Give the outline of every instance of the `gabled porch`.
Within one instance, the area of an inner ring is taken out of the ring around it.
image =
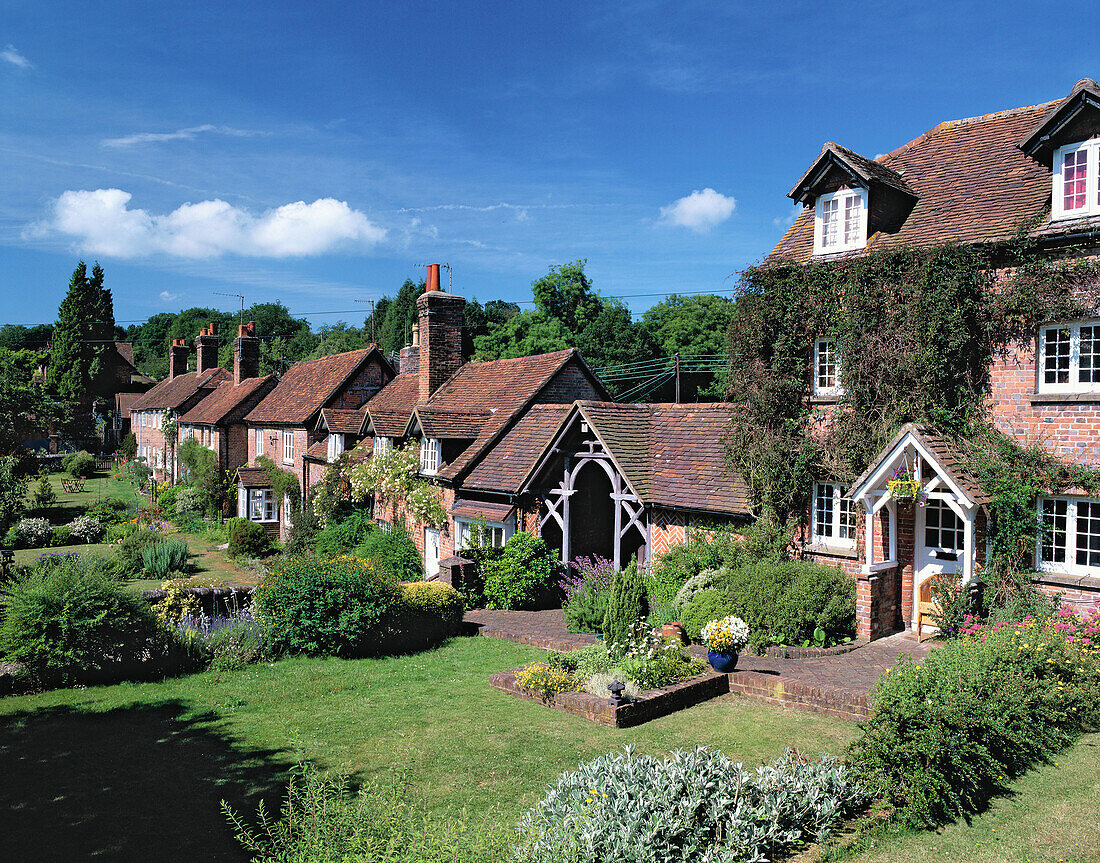
[[[966,468],[962,457],[947,439],[920,425],[907,423],[852,486],[848,496],[862,506],[865,514],[863,562],[857,576],[857,635],[867,641],[916,624],[922,587],[933,575],[954,575],[967,584],[974,581],[980,546],[984,541],[987,496]]]

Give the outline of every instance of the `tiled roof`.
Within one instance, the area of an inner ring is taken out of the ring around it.
[[[117,393],[115,397],[116,410],[122,418],[129,418],[131,407],[144,393]]]
[[[266,397],[245,418],[246,422],[255,424],[272,423],[291,425],[305,425],[356,371],[377,348],[370,347],[313,360],[296,363],[289,368],[273,391]],[[383,355],[378,351],[379,358],[384,359]]]
[[[302,458],[316,461],[327,462],[328,456],[328,440],[325,438],[316,442],[309,447],[304,454]]]
[[[515,508],[514,504],[499,502],[489,502],[460,498],[456,498],[455,502],[451,507],[449,511],[454,517],[474,519],[482,516],[488,521],[503,522],[511,516]]]
[[[493,414],[488,410],[460,412],[436,409],[430,406],[421,406],[415,412],[422,434],[428,438],[451,439],[472,439],[476,438],[482,426]]]
[[[240,421],[241,416],[233,416],[243,412],[252,397],[260,398],[265,391],[270,391],[276,379],[271,375],[258,378],[251,378],[244,380],[237,386],[232,378],[223,382],[210,394],[179,418],[179,422],[185,424],[217,424],[225,422]]]
[[[954,483],[975,504],[983,506],[989,503],[989,497],[973,474],[965,466],[965,457],[948,439],[939,433],[920,424],[908,423],[902,427],[892,440],[885,446],[860,477],[853,482],[849,490],[850,494],[868,481],[903,440],[910,436],[932,454],[940,464],[947,479]]]
[[[128,342],[123,342],[115,341],[114,346],[116,351],[130,366],[136,368],[132,343]]]
[[[830,159],[834,159],[845,166],[866,183],[876,182],[890,187],[911,196],[917,195],[900,174],[880,163],[867,158],[833,142],[827,142],[823,147],[820,155],[787,195],[800,201],[811,187],[813,178]]]
[[[272,485],[266,471],[260,468],[252,468],[242,467],[237,469],[236,476],[239,483],[247,488],[267,488]]]
[[[979,243],[1009,239],[1024,222],[1050,212],[1051,170],[1024,155],[1017,144],[1062,100],[944,123],[874,162],[902,177],[919,199],[896,233],[877,232],[868,238],[867,249],[948,242]],[[813,254],[814,207],[807,206],[768,258],[806,260]],[[1080,227],[1063,221],[1053,228],[1047,223],[1036,229],[1037,233],[1065,232]]]
[[[459,412],[477,408],[490,411],[492,415],[484,419],[475,441],[437,475],[444,480],[454,480],[462,476],[547,384],[571,361],[583,362],[576,348],[547,354],[466,364],[431,396],[427,407],[437,410]],[[593,377],[600,392],[603,386]]]
[[[578,405],[632,486],[644,502],[659,506],[734,514],[747,514],[749,510],[749,492],[741,477],[728,468],[725,441],[731,419],[732,405],[717,403],[683,404],[621,404],[601,402],[579,402]]]
[[[327,408],[322,410],[322,418],[326,428],[330,433],[345,434],[359,434],[363,423],[363,410],[354,410]]]
[[[202,373],[190,372],[165,379],[150,389],[131,405],[131,410],[175,410],[189,401],[202,389],[212,390],[222,382],[232,379],[232,374],[220,368],[214,368]]]
[[[463,488],[492,490],[518,494],[523,480],[549,444],[563,421],[572,409],[572,405],[566,404],[533,405],[485,455],[465,478]]]
[[[419,395],[419,376],[413,372],[398,375],[369,400],[363,409],[368,414],[375,431],[379,435],[389,437],[402,437],[409,418],[416,407]]]

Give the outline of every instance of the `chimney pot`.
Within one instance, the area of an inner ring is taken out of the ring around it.
[[[440,291],[440,264],[427,264],[426,292]]]

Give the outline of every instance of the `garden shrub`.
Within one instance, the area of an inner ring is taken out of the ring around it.
[[[173,517],[175,514],[175,507],[181,487],[173,486],[166,483],[162,487],[158,487],[156,497],[156,504],[160,511],[166,517]]]
[[[249,613],[241,613],[231,618],[227,624],[212,631],[209,637],[209,648],[212,665],[219,670],[230,670],[242,668],[247,665],[273,660],[278,656],[272,641],[270,628],[262,621],[256,619]]]
[[[336,557],[319,556],[286,558],[271,566],[256,592],[255,616],[270,626],[273,643],[277,650],[296,653],[354,656],[368,652],[382,625],[398,599],[397,582],[368,561],[345,555]]]
[[[969,585],[963,585],[962,578],[956,575],[939,573],[930,578],[930,593],[935,609],[931,616],[944,637],[953,637],[958,635],[967,618],[980,609],[973,608]]]
[[[881,676],[872,694],[873,712],[860,737],[850,748],[848,758],[869,786],[883,794],[905,824],[916,827],[936,826],[983,810],[995,794],[1006,792],[1008,782],[1073,742],[1082,731],[1095,728],[1100,716],[1100,662],[1093,647],[1100,635],[1100,613],[1083,618],[1066,609],[1051,620],[972,627],[971,632],[929,653],[920,663],[905,661]]]
[[[500,556],[486,560],[483,565],[485,592],[488,607],[495,609],[534,609],[552,586],[555,566],[555,557],[542,538],[523,532],[518,532],[509,537]]]
[[[32,492],[31,505],[34,510],[41,512],[48,509],[57,503],[57,497],[55,491],[47,473],[44,470],[39,476]]]
[[[186,542],[178,538],[159,538],[143,546],[141,551],[142,565],[144,572],[153,578],[164,579],[172,572],[186,572],[190,553]]]
[[[329,521],[325,527],[316,534],[314,541],[315,550],[322,554],[334,554],[345,553],[363,543],[369,535],[378,529],[368,508],[355,508]]]
[[[114,680],[133,672],[154,646],[158,626],[145,600],[124,588],[98,559],[66,554],[41,564],[0,591],[0,598],[7,603],[7,612],[0,624],[0,648],[9,658],[23,665],[28,675],[47,685]]]
[[[673,609],[677,615],[682,615],[684,609],[693,596],[700,591],[713,588],[719,583],[728,581],[728,570],[706,569],[692,576],[680,587],[674,597],[673,604]]]
[[[118,453],[121,458],[126,459],[132,459],[136,456],[137,448],[136,434],[131,431],[124,436],[119,446]]]
[[[41,548],[49,545],[52,538],[52,529],[48,520],[44,518],[23,518],[16,525],[16,534],[20,545],[30,548]]]
[[[143,551],[145,547],[160,540],[161,535],[151,529],[135,523],[131,525],[133,529],[120,527],[121,531],[130,531],[124,534],[116,548],[116,564],[120,573],[128,575],[140,575],[144,570]]]
[[[98,500],[88,509],[86,514],[99,520],[106,528],[123,522],[129,513],[130,506],[124,498],[111,496]]]
[[[561,861],[629,861],[633,863],[737,863],[741,861],[774,859],[802,842],[823,840],[835,823],[862,803],[863,793],[846,768],[827,756],[818,762],[805,761],[790,753],[751,774],[720,752],[703,748],[674,751],[665,759],[636,754],[631,746],[621,753],[610,753],[579,765],[578,771],[562,774],[543,799],[521,819],[515,859],[529,863],[557,863]]]
[[[634,628],[638,621],[646,616],[644,580],[638,570],[637,560],[633,559],[626,569],[613,573],[602,630],[605,642],[609,644],[624,644],[629,639]]]
[[[520,689],[545,701],[551,701],[555,695],[576,690],[579,686],[576,677],[560,666],[555,666],[544,663],[535,662],[527,664],[515,672],[515,682]]]
[[[94,472],[95,458],[91,453],[82,450],[65,454],[62,459],[62,466],[63,470],[73,477],[88,477]]]
[[[694,593],[681,612],[680,621],[684,626],[689,637],[696,641],[700,640],[702,628],[712,620],[720,620],[734,613],[736,609],[733,600],[711,588]]]
[[[269,815],[261,803],[253,828],[223,801],[222,809],[252,863],[350,863],[354,861],[386,861],[390,863],[444,863],[451,860],[466,863],[498,863],[509,858],[513,830],[500,828],[492,812],[474,818],[464,812],[453,814],[441,812],[411,787],[405,775],[395,769],[384,780],[365,782],[353,793],[347,779],[309,765],[299,765],[292,775],[278,820]]]
[[[316,536],[322,528],[320,519],[313,505],[308,504],[291,514],[291,525],[285,547],[286,554],[298,556],[306,554],[313,550]]]
[[[563,596],[563,614],[569,630],[573,632],[601,633],[614,569],[611,561],[596,555],[592,557],[579,557],[574,560],[559,583]]]
[[[99,519],[90,515],[82,515],[73,520],[68,526],[70,536],[73,540],[90,544],[98,542],[103,538],[105,530]]]
[[[464,610],[463,598],[459,592],[451,586],[438,581],[432,582],[418,581],[398,584],[396,600],[392,606],[377,648],[388,653],[412,652],[438,643],[457,634],[461,626]]]
[[[74,543],[70,525],[59,525],[52,528],[52,545],[57,546],[67,546]]]
[[[177,487],[173,510],[176,522],[193,522],[202,518],[204,511],[204,504],[201,492],[197,489],[189,487]]]
[[[260,557],[271,549],[271,540],[264,528],[259,523],[237,517],[229,520],[227,524],[228,548],[228,554],[233,557]]]
[[[368,532],[364,541],[355,548],[355,554],[369,560],[377,567],[386,572],[397,581],[418,581],[424,578],[423,560],[404,523],[398,522],[391,526],[389,530],[376,529]]]

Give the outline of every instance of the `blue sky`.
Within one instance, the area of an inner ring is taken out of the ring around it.
[[[596,288],[609,296],[729,290],[734,273],[765,255],[794,216],[787,192],[828,139],[872,157],[903,144],[939,122],[1059,98],[1082,76],[1100,77],[1100,58],[1082,23],[1094,17],[1093,4],[652,2],[452,3],[30,3],[0,2],[0,322],[52,321],[77,257],[103,263],[120,321],[199,304],[232,309],[237,301],[214,292],[241,293],[249,303],[279,299],[317,325],[357,315],[312,315],[392,293],[426,261],[450,262],[456,291],[471,298],[530,300],[530,283],[551,265],[585,257]],[[639,312],[659,298],[627,300]]]

